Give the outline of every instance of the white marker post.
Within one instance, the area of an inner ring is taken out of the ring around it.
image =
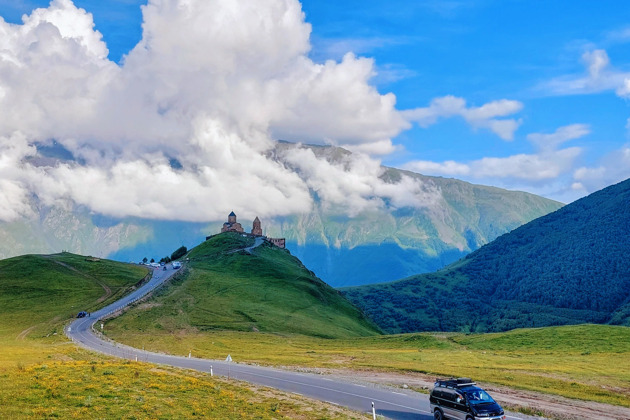
[[[189,351],[188,359],[189,358],[190,360],[191,356],[191,351]]]
[[[211,378],[213,375],[213,367],[211,364],[210,369]]]
[[[376,414],[375,409],[374,402],[372,402],[372,410],[373,420],[376,420]]]

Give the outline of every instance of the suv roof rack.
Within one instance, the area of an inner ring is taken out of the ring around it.
[[[444,387],[457,388],[466,386],[477,385],[471,378],[453,378],[443,379],[437,378],[434,385]]]

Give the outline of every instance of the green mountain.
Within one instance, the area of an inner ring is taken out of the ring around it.
[[[152,335],[221,330],[297,334],[328,338],[366,336],[379,334],[378,330],[362,313],[335,290],[319,279],[286,250],[265,243],[249,251],[243,249],[254,244],[253,238],[230,232],[214,236],[196,247],[187,254],[188,261],[179,276],[146,306],[139,306],[120,318],[108,323],[108,329],[115,334],[117,330],[138,331]]]
[[[389,281],[419,273],[435,271],[457,260],[502,234],[561,207],[560,203],[527,193],[471,184],[459,180],[425,176],[392,168],[381,167],[380,179],[386,187],[397,183],[404,177],[420,186],[410,199],[422,205],[399,207],[384,203],[349,217],[339,210],[323,205],[316,190],[310,191],[315,205],[309,213],[272,219],[262,218],[263,228],[268,236],[287,238],[287,248],[321,278],[334,287],[357,285]],[[92,213],[85,207],[65,208],[43,206],[33,197],[32,216],[18,221],[0,223],[0,258],[30,253],[49,253],[67,251],[123,261],[140,261],[143,257],[160,259],[182,244],[191,248],[207,235],[218,233],[224,220],[208,223],[191,223],[179,221],[161,221],[133,218],[115,219]],[[353,154],[338,147],[302,146],[310,150],[316,158],[326,160],[341,168],[352,164]],[[291,169],[285,154],[297,145],[280,141],[269,157]],[[40,150],[39,164],[53,165],[60,159],[69,160],[69,152]],[[239,221],[249,230],[252,221],[239,217]],[[293,168],[297,174],[307,180],[308,176]]]
[[[415,276],[397,282],[344,289],[344,295],[360,307],[386,332],[401,332],[438,330],[449,331],[501,331],[521,327],[534,327],[591,322],[630,325],[630,265],[627,258],[630,253],[630,180],[626,180],[568,205],[500,237],[447,268],[434,273]]]

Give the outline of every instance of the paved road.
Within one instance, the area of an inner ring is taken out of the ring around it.
[[[358,384],[314,374],[304,374],[256,366],[242,365],[238,363],[167,355],[141,350],[99,338],[92,329],[92,325],[97,331],[100,327],[98,322],[100,318],[133,302],[160,285],[176,272],[169,266],[167,271],[156,269],[150,282],[134,292],[111,305],[93,313],[88,317],[75,320],[66,330],[66,334],[76,343],[91,350],[126,359],[161,364],[207,372],[212,370],[214,374],[262,385],[347,407],[358,411],[371,412],[371,404],[375,403],[376,413],[391,419],[404,420],[410,419],[419,420],[427,420],[432,419],[427,395],[407,390],[398,390],[366,384]],[[536,419],[528,416],[510,414],[507,419]]]

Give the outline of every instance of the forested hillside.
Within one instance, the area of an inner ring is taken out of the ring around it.
[[[630,180],[626,180],[575,202],[504,235],[443,270],[430,274],[415,276],[398,282],[345,289],[343,294],[358,305],[386,331],[399,332],[434,330],[499,331],[522,327],[532,327],[589,322],[630,325],[630,198]]]

